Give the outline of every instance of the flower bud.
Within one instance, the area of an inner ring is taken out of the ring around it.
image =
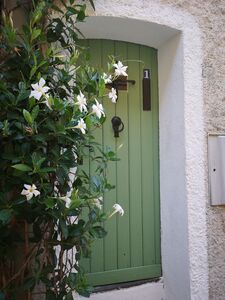
[[[2,18],[4,25],[6,22],[6,15],[4,10],[2,10]]]
[[[34,134],[33,129],[31,127],[25,126],[25,130],[26,134],[30,135],[30,136]]]
[[[14,27],[12,16],[13,16],[13,11],[10,11],[9,16],[9,23],[12,28]]]

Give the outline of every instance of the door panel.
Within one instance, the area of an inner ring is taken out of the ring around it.
[[[105,228],[109,233],[104,239],[98,240],[93,248],[91,259],[85,259],[81,262],[88,274],[90,282],[94,285],[101,285],[157,277],[161,276],[160,233],[159,181],[158,116],[158,95],[157,72],[157,51],[152,48],[131,43],[107,40],[89,40],[80,42],[90,48],[91,63],[107,72],[107,57],[111,54],[115,55],[118,60],[122,60],[128,67],[129,78],[136,81],[135,85],[129,85],[128,91],[119,91],[118,101],[115,105],[108,99],[103,99],[103,105],[107,118],[103,128],[95,131],[95,137],[102,147],[109,146],[121,160],[109,163],[108,177],[111,184],[115,184],[116,188],[104,196],[104,210],[108,213],[112,208],[113,204],[118,203],[124,208],[125,213],[123,217],[115,216],[105,223]],[[143,71],[146,67],[151,70],[151,89],[152,111],[143,111],[142,96],[142,85]],[[116,139],[113,135],[111,120],[114,115],[120,116],[124,124],[124,129]],[[85,162],[85,168],[91,173],[94,167],[90,162]]]

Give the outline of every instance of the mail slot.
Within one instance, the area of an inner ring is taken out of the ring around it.
[[[225,134],[210,134],[208,137],[208,145],[209,177],[209,181],[210,195],[211,205],[225,205]]]

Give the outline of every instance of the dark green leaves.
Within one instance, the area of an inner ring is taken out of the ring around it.
[[[25,109],[24,108],[23,113],[24,118],[27,122],[27,123],[31,125],[33,123],[33,119],[30,113]]]
[[[32,171],[32,168],[29,166],[25,164],[15,164],[17,165],[13,165],[12,167],[18,170],[23,172],[27,172]]]
[[[101,238],[105,237],[107,233],[104,229],[103,227],[99,226],[95,226],[91,228],[90,233],[93,237],[97,238]]]
[[[33,40],[37,38],[41,33],[42,32],[41,29],[33,29],[32,33],[31,34],[31,39]]]
[[[11,220],[13,215],[13,210],[11,209],[1,209],[0,212],[0,223],[4,224],[8,224]]]
[[[28,97],[30,93],[31,92],[27,90],[26,87],[26,86],[24,82],[20,82],[19,85],[19,93],[17,97],[17,102],[19,102],[27,98],[28,98]]]
[[[32,109],[31,116],[32,120],[35,120],[37,118],[39,111],[40,110],[38,105],[37,105]]]
[[[5,279],[10,283],[6,290],[10,297],[18,291],[31,290],[38,282],[44,285],[46,292],[45,299],[50,300],[72,300],[73,291],[89,297],[90,288],[78,265],[82,255],[90,255],[91,245],[94,240],[105,236],[106,232],[101,225],[104,220],[103,215],[93,204],[93,200],[103,195],[108,184],[105,177],[108,160],[113,160],[113,153],[105,153],[98,150],[98,145],[89,133],[94,128],[102,125],[104,118],[99,119],[91,113],[95,98],[102,102],[101,98],[104,94],[105,84],[100,72],[89,65],[88,54],[81,54],[83,48],[77,46],[80,33],[76,23],[85,20],[86,8],[85,3],[89,2],[94,7],[93,1],[83,1],[83,5],[74,0],[60,0],[60,7],[53,0],[39,1],[34,0],[27,21],[18,34],[8,19],[6,26],[1,27],[0,46],[0,139],[1,143],[0,166],[0,264],[7,267],[14,264],[14,258],[18,256],[18,249],[25,249],[24,257],[20,254],[21,265],[25,267],[15,280],[10,281],[11,274]],[[74,104],[81,90],[87,99],[87,114]],[[76,260],[67,264],[64,259],[72,247],[77,247]],[[96,166],[92,176],[82,170],[88,158]],[[31,96],[32,84],[43,83],[37,87],[43,96],[38,100]],[[87,128],[86,134],[82,134],[76,126],[81,118],[85,120]],[[71,199],[70,207],[63,199],[69,195]],[[20,195],[27,183],[27,195]],[[0,300],[4,299],[5,289],[0,295]],[[57,11],[57,17],[53,17],[52,10]],[[5,274],[10,273],[8,267]]]
[[[60,219],[59,222],[60,227],[64,238],[66,239],[68,236],[68,228],[66,222],[62,219]]]

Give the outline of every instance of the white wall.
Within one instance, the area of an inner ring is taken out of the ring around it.
[[[188,239],[187,198],[185,184],[185,146],[184,123],[184,86],[183,61],[183,43],[180,34],[172,38],[160,48],[158,57],[159,61],[159,88],[160,144],[160,175],[161,197],[161,217],[162,235],[161,239],[162,245],[162,257],[163,273],[165,285],[165,292],[167,299],[176,300],[182,299],[183,300],[190,299],[190,283],[189,264]]]

